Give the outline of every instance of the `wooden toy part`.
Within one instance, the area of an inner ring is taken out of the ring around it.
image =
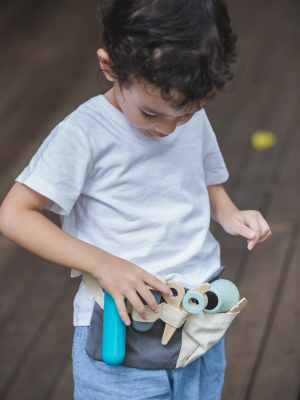
[[[132,314],[132,307],[133,307],[131,303],[130,303],[128,299],[126,299],[126,310],[128,314]]]
[[[210,289],[211,285],[209,283],[205,283],[200,286],[196,288],[188,290],[190,291],[194,291],[198,292],[202,294],[206,293]]]
[[[174,281],[170,281],[166,283],[171,289],[175,289],[178,293],[176,297],[171,298],[165,295],[163,295],[163,297],[168,304],[173,307],[180,310],[185,310],[182,305],[182,300],[185,294],[185,290],[183,286],[178,282]],[[167,344],[174,334],[177,328],[170,325],[166,323],[161,343],[165,346]]]
[[[208,283],[204,283],[198,287],[190,289],[186,292],[186,294],[192,291],[194,292],[198,292],[198,293],[202,294],[205,300],[205,307],[206,307],[208,303],[208,299],[205,293],[210,290],[211,285]],[[182,306],[184,305],[181,305],[181,309],[185,311],[188,311]]]
[[[241,311],[248,303],[249,302],[245,299],[247,298],[244,298],[242,299],[227,312],[228,313],[236,313]]]

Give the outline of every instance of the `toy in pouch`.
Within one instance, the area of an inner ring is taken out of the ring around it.
[[[154,322],[144,322],[136,321],[132,319],[132,328],[136,330],[136,331],[143,332],[149,331],[153,326],[154,324]],[[159,305],[161,300],[162,294],[160,291],[154,290],[150,290],[152,294],[153,294],[158,305]]]
[[[227,312],[240,301],[240,296],[239,292],[235,284],[228,280],[222,279],[219,279],[206,283],[197,288],[188,290],[182,301],[182,304],[185,310],[195,314],[203,311],[207,313],[218,313]]]
[[[178,282],[174,281],[170,281],[166,283],[171,289],[175,289],[177,293],[177,297],[171,297],[171,298],[165,295],[163,295],[163,296],[165,300],[170,306],[183,311],[182,300],[185,294],[185,290],[183,286]],[[167,323],[166,323],[161,342],[164,346],[165,345],[167,344],[174,334],[177,328],[172,326]]]
[[[105,363],[109,365],[115,366],[120,365],[123,361],[125,357],[126,331],[126,326],[120,316],[114,300],[108,292],[104,290],[104,299],[103,322],[102,350],[102,358]],[[125,303],[126,305],[126,299],[124,299]]]
[[[149,322],[145,321],[145,322],[136,321],[132,318],[132,328],[137,331],[141,332],[145,332],[150,330],[153,326],[155,322]],[[158,305],[160,304],[161,300],[162,294],[160,291],[156,290],[148,285],[147,286],[149,290],[150,290],[154,297]],[[166,283],[166,279],[164,275],[157,275],[155,276],[159,279],[164,283]],[[144,300],[143,298],[142,300],[143,304],[147,304]]]
[[[205,295],[210,288],[211,287],[210,283],[204,283],[204,284],[196,288],[188,290],[183,298],[182,303],[183,308],[190,313],[195,314],[200,313],[206,307],[208,303],[208,299],[206,295]]]
[[[240,295],[238,289],[234,283],[228,280],[223,279],[219,279],[212,282],[209,291],[207,291],[205,295],[207,296],[208,302],[206,306],[203,311],[207,313],[218,313],[227,312],[234,306],[238,303],[240,299]]]

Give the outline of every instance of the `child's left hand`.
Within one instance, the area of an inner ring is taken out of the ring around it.
[[[266,221],[263,217],[260,212],[252,210],[246,210],[244,211],[235,211],[225,218],[222,225],[225,231],[230,234],[235,235],[240,235],[248,239],[248,249],[251,250],[256,244],[261,243],[268,239],[271,235],[271,231],[269,226]]]

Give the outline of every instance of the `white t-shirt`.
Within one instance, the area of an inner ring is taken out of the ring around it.
[[[207,186],[223,183],[228,179],[228,173],[215,136],[204,110],[196,112],[188,123],[176,128],[172,134],[164,138],[145,136],[131,125],[122,112],[113,106],[102,94],[92,98],[80,106],[53,129],[16,181],[24,184],[50,199],[45,208],[60,215],[62,229],[71,235],[117,256],[130,261],[152,274],[165,275],[167,280],[178,280],[185,288],[194,288],[205,282],[220,266],[220,246],[209,230],[210,218],[210,207]],[[89,325],[95,300],[81,282],[75,298],[73,320],[74,326]]]

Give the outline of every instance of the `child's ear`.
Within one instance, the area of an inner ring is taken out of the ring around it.
[[[111,72],[111,69],[112,63],[108,54],[103,48],[101,48],[97,50],[97,54],[99,61],[100,67],[103,72],[108,80],[111,81],[116,81]]]

